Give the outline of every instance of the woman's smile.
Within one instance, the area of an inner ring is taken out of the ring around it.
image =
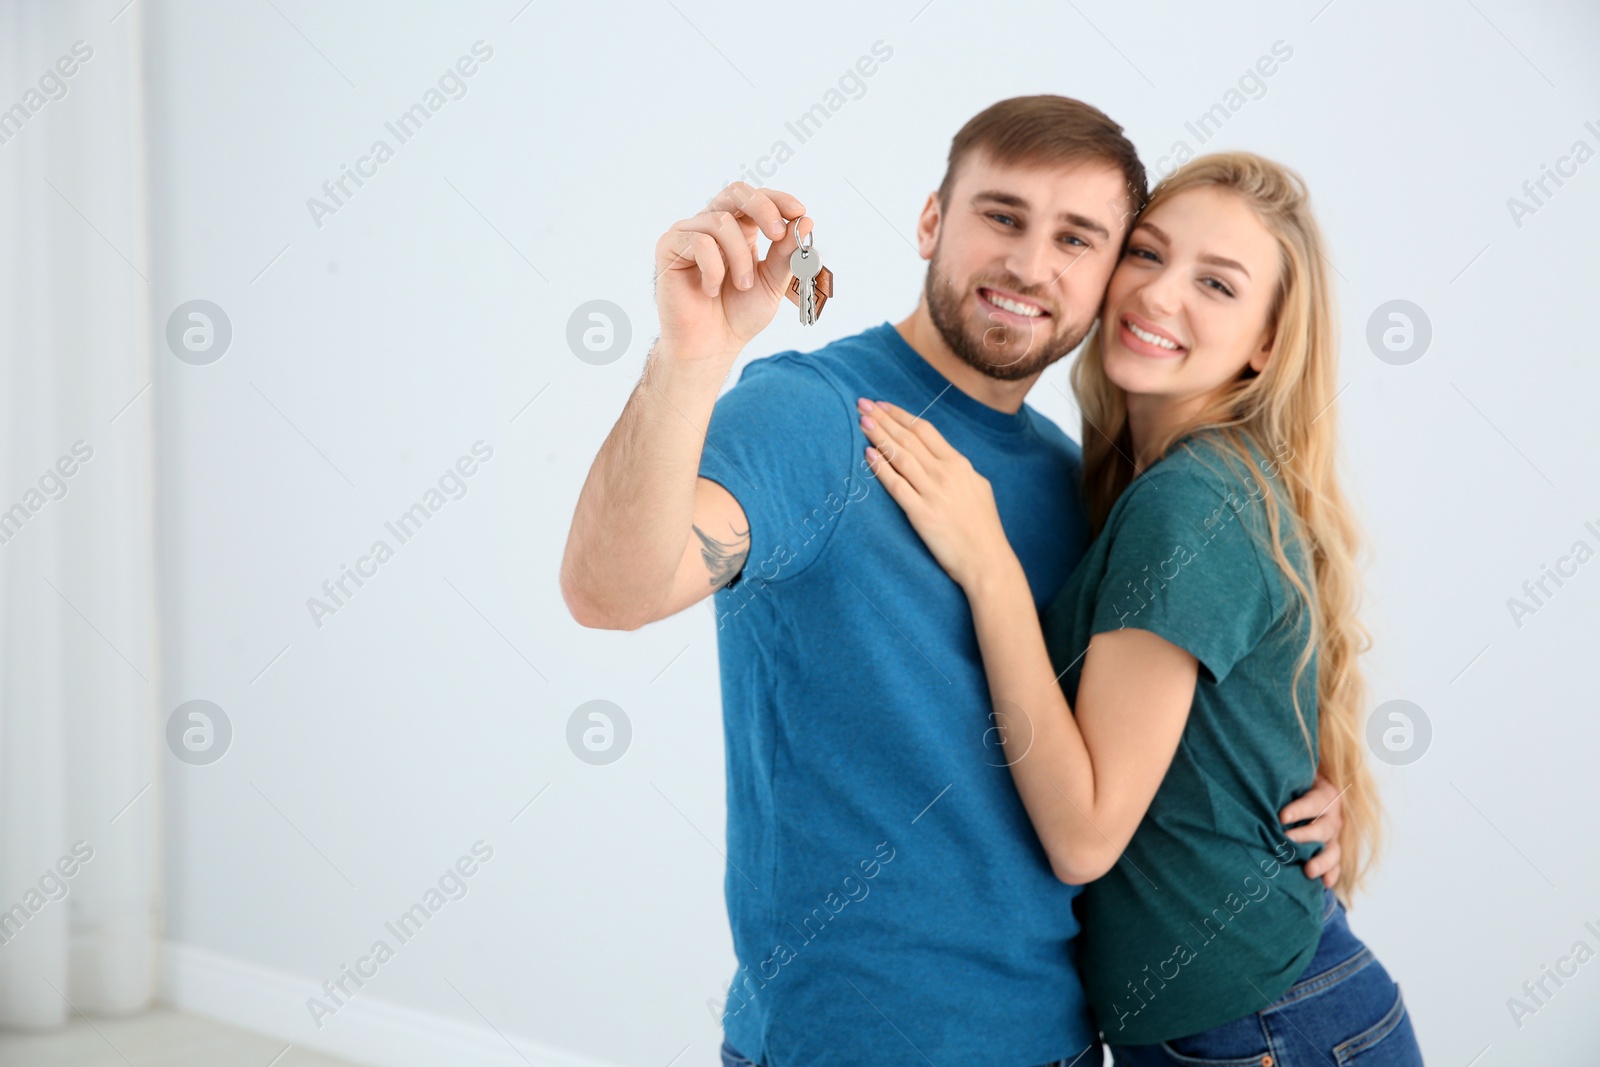
[[[1173,359],[1185,355],[1189,350],[1168,333],[1157,328],[1147,321],[1131,314],[1125,314],[1119,318],[1117,337],[1120,343],[1132,352],[1152,358]]]

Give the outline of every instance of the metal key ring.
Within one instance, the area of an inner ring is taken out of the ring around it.
[[[802,246],[798,234],[798,219],[796,223],[797,235],[797,249],[804,258],[809,256],[814,247],[814,243],[812,239],[814,231],[808,231],[804,239],[806,243]]]

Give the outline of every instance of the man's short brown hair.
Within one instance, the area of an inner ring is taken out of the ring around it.
[[[1093,106],[1071,98],[1051,94],[1011,97],[996,103],[974,116],[960,129],[951,142],[946,172],[938,191],[941,212],[948,212],[950,195],[961,163],[975,150],[1000,165],[1056,165],[1087,160],[1100,160],[1122,171],[1131,205],[1123,219],[1137,214],[1149,197],[1146,173],[1134,146],[1124,135],[1123,128]]]

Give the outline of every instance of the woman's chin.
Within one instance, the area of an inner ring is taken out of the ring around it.
[[[1107,351],[1104,366],[1106,377],[1114,385],[1131,395],[1158,392],[1168,376],[1157,371],[1144,362],[1126,353]]]

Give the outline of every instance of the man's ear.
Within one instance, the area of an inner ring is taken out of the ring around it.
[[[939,229],[942,219],[937,191],[930,193],[919,217],[917,229],[917,240],[919,255],[925,260],[931,260],[938,240]]]

